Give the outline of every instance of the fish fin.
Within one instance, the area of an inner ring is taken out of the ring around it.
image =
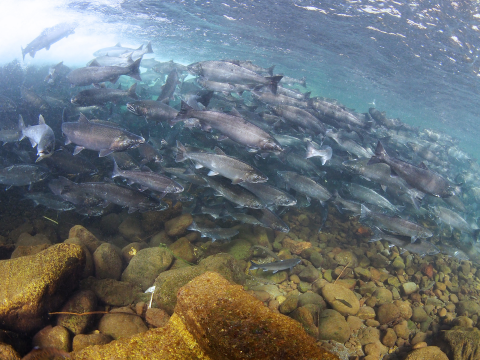
[[[273,65],[267,69],[268,74],[271,76],[273,76],[273,71],[275,67],[275,65]]]
[[[361,211],[360,220],[363,220],[369,216],[371,212],[364,204],[361,204]]]
[[[232,184],[236,185],[243,182],[243,180],[238,178],[237,179],[233,179],[232,182]]]
[[[122,47],[121,43],[119,42],[115,45],[113,46],[115,47]]]
[[[392,167],[391,170],[390,176],[393,177],[398,177],[398,175]]]
[[[109,80],[112,84],[115,84],[118,80],[120,76],[117,76]],[[97,85],[99,84],[94,84],[95,87],[99,86]]]
[[[198,163],[195,164],[195,169],[198,169],[203,168],[203,165],[202,165]]]
[[[411,243],[414,243],[417,239],[418,238],[414,235],[412,236],[411,237]]]
[[[91,61],[88,65],[90,67],[101,67],[101,64],[95,59]]]
[[[269,80],[267,87],[273,94],[276,94],[277,92],[278,83],[280,82],[283,77],[283,75],[280,75],[276,76],[266,77],[267,80]]]
[[[135,61],[130,65],[127,67],[130,69],[130,73],[127,75],[137,80],[142,81],[140,74],[140,68],[139,70],[141,59],[142,59],[141,57]]]
[[[128,210],[128,214],[130,214],[136,212],[138,209],[134,207],[129,207]]]
[[[73,155],[76,155],[81,152],[81,151],[85,149],[84,147],[80,146],[76,146],[74,150]]]
[[[32,138],[29,138],[29,140],[33,149],[35,146],[36,148],[37,144]]]
[[[44,118],[42,115],[39,115],[39,125],[46,125]]]
[[[20,114],[19,116],[18,125],[18,127],[21,132],[21,136],[18,141],[24,140],[25,136],[23,132],[24,131],[26,127],[24,123],[23,118]]]
[[[138,99],[136,92],[137,83],[135,83],[128,89],[127,93],[127,97],[128,96],[134,99]]]
[[[152,50],[151,42],[149,41],[146,47],[146,51],[147,55],[149,53],[154,53],[153,48]]]
[[[428,169],[424,162],[422,162],[417,166],[420,168],[425,170],[429,170]]]
[[[144,165],[140,167],[140,170],[143,172],[154,172],[147,166]]]
[[[114,163],[114,167],[113,169],[112,176],[110,177],[114,178],[118,176],[120,176],[120,172],[117,164],[114,158],[112,158]]]
[[[233,116],[239,117],[242,118],[242,116],[238,111],[236,108],[232,108],[229,114]]]
[[[387,191],[387,186],[385,185],[381,185],[382,190],[385,192]]]
[[[88,124],[89,122],[89,121],[83,113],[80,113],[80,115],[78,121],[79,123],[84,124]]]
[[[142,44],[139,48],[135,49],[138,50],[142,50],[144,45]]]
[[[215,149],[214,150],[217,155],[222,155],[226,156],[225,152],[221,149],[219,147],[215,147]]]
[[[219,174],[218,172],[212,170],[211,169],[207,175],[208,176],[215,176]]]
[[[99,157],[104,157],[114,152],[114,150],[108,149],[103,149],[99,151]]]
[[[71,143],[70,139],[67,138],[65,142],[65,145],[69,145]]]
[[[177,148],[177,152],[175,160],[177,162],[182,162],[186,160],[187,158],[186,153],[186,149],[181,142],[177,140],[176,142]]]

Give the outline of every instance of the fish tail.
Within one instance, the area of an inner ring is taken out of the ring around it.
[[[313,146],[310,141],[307,146],[306,160],[307,159],[311,157],[317,156],[316,150],[314,146]]]
[[[128,89],[127,94],[128,96],[134,99],[138,99],[138,97],[136,93],[136,91],[137,83],[135,83]]]
[[[371,158],[368,163],[368,165],[374,164],[377,163],[383,163],[388,159],[388,155],[380,141],[378,141],[377,146],[375,150],[375,155],[371,157]]]
[[[306,88],[306,77],[302,77],[300,80],[300,85]]]
[[[275,65],[273,65],[267,69],[268,72],[270,76],[273,76],[273,71],[275,67]]]
[[[151,42],[149,41],[146,47],[147,52],[146,50],[147,55],[149,53],[154,53],[153,48],[152,50]]]
[[[186,154],[187,152],[185,147],[177,140],[176,144],[177,146],[177,152],[175,161],[178,162],[182,162],[186,160],[187,158]]]
[[[377,227],[374,227],[373,230],[373,235],[369,241],[370,242],[375,242],[383,239],[382,234],[383,236],[383,232]]]
[[[266,77],[267,80],[269,80],[269,82],[267,85],[268,89],[274,94],[278,93],[277,92],[277,90],[278,84],[283,77],[282,75],[277,75],[279,76]]]
[[[117,164],[115,160],[116,159],[113,159],[114,165],[112,175],[111,177],[114,178],[118,176],[120,176],[120,172]]]
[[[370,216],[371,212],[364,204],[361,204],[361,211],[360,220],[363,220]]]
[[[25,48],[24,50],[22,46],[21,48],[23,60],[25,59],[25,53],[26,55]]]
[[[193,108],[184,101],[182,99],[181,104],[181,110],[180,110],[175,118],[175,120],[180,120],[189,118],[189,116],[192,110],[194,110]]]
[[[142,59],[141,57],[135,61],[130,65],[128,67],[130,71],[131,72],[127,75],[137,80],[142,81],[141,77],[140,76],[140,68],[139,70],[141,59]]]
[[[191,224],[187,227],[187,230],[196,231],[198,231],[198,227],[195,221],[193,220]]]
[[[19,140],[20,141],[25,138],[24,131],[25,127],[26,129],[23,119],[24,118],[20,115],[19,114],[18,127],[21,132],[21,136]]]
[[[478,236],[480,232],[480,229],[476,229],[472,232],[474,233],[472,234],[474,239],[476,240],[474,241],[478,241]]]

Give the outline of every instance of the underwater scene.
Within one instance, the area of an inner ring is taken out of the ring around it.
[[[0,27],[4,36],[0,50],[0,324],[0,360],[93,359],[232,359],[453,360],[480,359],[480,194],[478,78],[480,74],[480,8],[478,2],[353,0],[349,1],[172,0],[14,1],[0,2]]]

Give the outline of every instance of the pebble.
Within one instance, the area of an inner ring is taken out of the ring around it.
[[[377,288],[375,292],[373,294],[376,298],[376,305],[382,305],[388,303],[392,303],[393,299],[393,296],[391,291],[385,288]]]
[[[298,304],[298,300],[299,296],[295,295],[288,295],[285,301],[281,302],[280,306],[279,307],[279,312],[282,314],[288,314],[292,312],[297,308]]]
[[[402,284],[402,288],[405,295],[409,295],[415,292],[415,290],[416,292],[418,287],[416,283],[412,282],[409,282]]]
[[[428,315],[424,309],[422,306],[413,308],[412,318],[412,321],[416,322],[421,323],[427,320],[428,316]]]
[[[333,340],[343,344],[349,339],[351,332],[349,325],[341,314],[335,310],[327,309],[322,312],[319,317],[319,324],[318,328],[319,334],[319,339],[324,340]]]
[[[388,303],[380,306],[377,311],[377,318],[381,325],[382,324],[387,324],[392,322],[396,320],[400,317],[400,311],[397,306],[396,306],[392,303]]]
[[[108,243],[103,243],[97,248],[93,254],[93,259],[95,267],[95,277],[98,279],[109,279],[120,280],[122,272],[122,260],[115,247]]]
[[[116,340],[120,338],[126,338],[139,333],[147,331],[148,329],[143,320],[139,317],[128,307],[123,307],[112,310],[109,314],[104,315],[100,321],[98,328],[101,333],[110,336]]]
[[[395,345],[397,338],[397,336],[395,332],[392,328],[388,328],[383,336],[382,340],[382,344],[388,347],[392,347]]]

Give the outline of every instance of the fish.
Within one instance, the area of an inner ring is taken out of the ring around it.
[[[195,162],[196,168],[205,167],[210,168],[209,176],[221,175],[232,180],[232,184],[237,184],[244,181],[253,183],[258,182],[266,182],[268,178],[248,164],[235,158],[228,156],[218,147],[215,148],[215,154],[210,153],[190,152],[177,140],[177,146],[178,152],[176,158],[176,162],[182,162],[189,159]]]
[[[23,101],[28,105],[36,109],[41,112],[51,111],[50,105],[43,98],[36,94],[33,90],[29,89],[28,90],[25,86],[21,86],[20,91],[21,89],[21,96]]]
[[[431,206],[430,208],[440,221],[445,224],[460,231],[468,234],[472,236],[477,239],[479,232],[480,234],[480,229],[472,229],[470,225],[464,218],[454,211],[449,209],[442,206]]]
[[[70,152],[64,148],[60,148],[53,152],[51,156],[44,159],[43,161],[48,167],[53,172],[58,172],[62,173],[66,175],[74,175],[87,174],[92,175],[98,173],[98,169],[86,158],[80,155],[75,156]]]
[[[202,76],[208,80],[236,84],[243,84],[247,85],[250,84],[265,85],[271,89],[272,93],[276,93],[277,84],[281,80],[283,76],[263,77],[255,72],[230,62],[222,61],[203,61],[194,63],[187,66],[188,70],[191,74]]]
[[[75,206],[71,203],[63,200],[56,195],[47,193],[38,192],[36,193],[29,193],[24,196],[27,199],[32,200],[35,204],[35,206],[41,205],[53,210],[60,211],[69,211],[75,209]]]
[[[250,183],[244,182],[239,184],[254,194],[260,199],[268,206],[294,206],[297,202],[295,198],[291,195],[286,192],[271,185],[264,183]]]
[[[440,175],[430,170],[422,163],[418,167],[388,155],[380,141],[378,141],[374,157],[373,155],[367,164],[385,163],[391,167],[393,175],[397,175],[404,179],[407,183],[425,193],[439,197],[447,197],[455,195],[456,188],[446,179]]]
[[[138,116],[144,116],[147,121],[164,122],[169,122],[177,117],[179,112],[175,109],[166,104],[157,101],[149,100],[138,100],[140,101],[129,102],[126,104],[127,110],[134,114]]]
[[[89,62],[88,61],[87,66],[119,66],[123,67],[131,65],[134,61],[133,62],[132,56],[134,52],[126,52],[118,56],[110,56],[106,55],[97,57]]]
[[[277,254],[276,254],[272,251],[266,247],[259,245],[253,245],[251,248],[251,250],[255,252],[257,249],[272,257],[279,261],[280,261],[280,259]]]
[[[71,70],[70,68],[63,64],[63,60],[61,62],[49,68],[49,72],[47,76],[45,77],[44,81],[48,83],[50,85],[58,84],[64,82],[66,82],[66,76]]]
[[[19,128],[21,129],[22,135],[20,139],[21,140],[26,137],[30,140],[32,147],[37,147],[37,153],[38,157],[35,162],[38,162],[47,157],[51,156],[55,150],[55,135],[52,129],[46,124],[44,119],[42,115],[39,115],[39,124],[34,126],[30,126],[26,127],[24,123],[21,115],[19,115]]]
[[[129,180],[129,184],[135,183],[140,185],[142,190],[148,189],[162,193],[165,195],[167,193],[176,193],[183,192],[184,188],[179,184],[166,176],[152,172],[149,168],[145,167],[141,171],[129,170],[120,170],[118,167],[116,162],[114,160],[114,167],[112,175],[112,178],[119,177],[119,176],[125,178]]]
[[[51,45],[68,36],[74,33],[75,28],[79,25],[76,23],[66,23],[61,23],[49,28],[44,29],[41,34],[37,37],[24,48],[26,49],[21,48],[23,60],[25,60],[25,55],[28,54],[34,59],[36,52],[44,48],[49,51]]]
[[[0,140],[3,144],[4,145],[8,143],[20,141],[23,137],[22,130],[20,126],[20,124],[17,124],[16,128],[10,129],[1,129],[0,132]]]
[[[168,103],[168,101],[173,99],[173,96],[178,83],[180,83],[178,73],[176,68],[171,71],[167,77],[165,84],[162,86],[162,90],[158,98],[157,97],[157,101],[166,102]]]
[[[277,115],[282,117],[289,123],[303,130],[312,132],[316,136],[325,134],[327,130],[324,124],[316,117],[305,110],[294,106],[288,105],[280,105],[272,108],[273,112]]]
[[[82,113],[79,118],[78,122],[66,122],[62,123],[62,132],[67,137],[66,144],[74,143],[76,146],[73,154],[75,155],[84,149],[99,151],[99,156],[104,157],[116,151],[123,151],[137,147],[145,142],[144,138],[129,132],[123,129],[105,125],[97,124],[88,120]]]
[[[130,48],[122,47],[120,43],[118,43],[114,46],[100,49],[94,52],[93,55],[97,57],[105,56],[116,57],[120,56],[126,53],[132,53],[132,58],[137,59],[146,54],[153,53],[153,50],[149,41],[144,50],[144,45],[142,44],[139,48],[135,49]]]
[[[221,196],[235,204],[239,207],[243,207],[257,209],[261,209],[267,207],[264,203],[252,193],[240,186],[236,185],[230,184],[226,181],[214,179],[210,177],[204,177],[205,183],[206,181],[208,187],[212,188],[219,196]]]
[[[114,66],[94,66],[79,68],[72,70],[66,77],[71,86],[87,86],[93,84],[98,84],[102,82],[109,81],[112,83],[118,82],[117,81],[121,75],[126,75],[140,81],[142,80],[140,74],[139,68],[141,59],[138,59],[130,65],[126,67]]]
[[[332,198],[332,194],[325,188],[313,180],[309,178],[292,171],[277,171],[277,173],[284,182],[291,188],[300,193],[307,195],[307,196],[318,200],[322,204],[328,201]]]
[[[370,149],[366,149],[359,144],[352,140],[347,138],[343,137],[340,132],[336,132],[336,133],[331,130],[327,130],[326,135],[327,136],[335,140],[336,143],[344,150],[351,154],[355,155],[359,158],[370,158],[373,154]]]
[[[319,98],[309,99],[309,105],[318,112],[319,115],[332,118],[346,125],[355,126],[362,128],[367,128],[371,126],[371,122],[367,121],[364,117],[361,117],[347,110],[346,108]]]
[[[172,60],[171,60],[167,62],[160,62],[151,67],[152,70],[156,72],[161,74],[165,74],[170,72],[174,69],[177,69],[177,71],[184,72],[188,71],[188,70],[187,66],[183,65],[184,64],[177,63]]]
[[[212,242],[215,242],[217,240],[229,240],[240,232],[236,229],[222,228],[206,228],[198,226],[194,220],[192,224],[187,227],[187,230],[200,232],[202,237],[207,237],[212,239]]]
[[[252,262],[252,264],[248,270],[261,269],[264,271],[271,271],[275,273],[279,271],[290,269],[291,270],[292,269],[302,261],[301,259],[297,258],[293,258],[291,259],[283,260],[269,263],[265,263],[261,264]]]
[[[332,148],[330,146],[326,145],[319,148],[315,147],[313,142],[308,142],[307,147],[306,157],[307,159],[313,157],[320,157],[322,165],[325,165],[327,161],[328,161],[332,158],[333,152]]]
[[[161,64],[161,63],[153,58],[142,58],[141,64],[140,65],[141,67],[149,69],[157,65]]]
[[[339,298],[336,298],[335,296],[335,301],[339,301],[340,302],[344,305],[350,308],[352,308],[352,305],[350,303],[343,299]]]
[[[176,120],[183,119],[195,118],[199,120],[203,130],[209,131],[211,129],[217,130],[230,139],[246,147],[258,150],[266,151],[279,152],[284,150],[278,143],[273,136],[262,129],[244,119],[238,114],[231,115],[220,112],[213,111],[195,110],[186,103],[182,101],[181,106],[181,110],[177,115]]]
[[[362,204],[361,207],[361,213],[360,220],[364,220],[370,218],[374,220],[380,227],[393,233],[401,235],[410,237],[412,244],[419,238],[428,238],[434,235],[430,230],[419,225],[413,222],[397,217],[392,217],[370,211],[366,206]]]
[[[13,186],[21,186],[30,185],[44,180],[50,175],[49,170],[43,167],[36,165],[25,165],[17,164],[1,169],[0,172],[0,184],[7,185],[7,189]]]
[[[73,97],[71,99],[71,103],[75,105],[84,106],[103,105],[108,102],[118,102],[124,98],[128,97],[134,99],[138,99],[136,92],[137,83],[134,83],[129,89],[125,91],[120,89],[98,88],[83,90]]]
[[[393,204],[387,199],[373,190],[364,186],[354,183],[342,183],[343,188],[347,189],[350,194],[358,201],[362,203],[366,203],[375,205],[382,208],[387,209],[393,212],[401,212],[404,207],[400,207]]]
[[[285,233],[290,233],[290,227],[278,216],[272,211],[267,208],[262,208],[260,209],[249,209],[248,213],[257,219],[261,223],[263,227],[271,228],[271,229]]]
[[[412,243],[408,240],[404,240],[392,235],[387,234],[377,227],[374,227],[373,230],[374,233],[372,237],[369,242],[384,240],[391,244],[396,246],[409,252],[417,254],[421,256],[432,255],[437,255],[440,251],[437,246],[426,240],[422,239]]]
[[[157,148],[146,142],[142,144],[140,144],[137,148],[139,154],[142,158],[141,164],[145,164],[151,162],[159,163],[163,161],[163,157],[160,153]]]
[[[382,125],[389,129],[397,129],[403,126],[403,124],[399,119],[395,119],[387,118],[386,116],[386,112],[381,112],[375,108],[369,108],[369,113],[374,120],[381,125]]]

